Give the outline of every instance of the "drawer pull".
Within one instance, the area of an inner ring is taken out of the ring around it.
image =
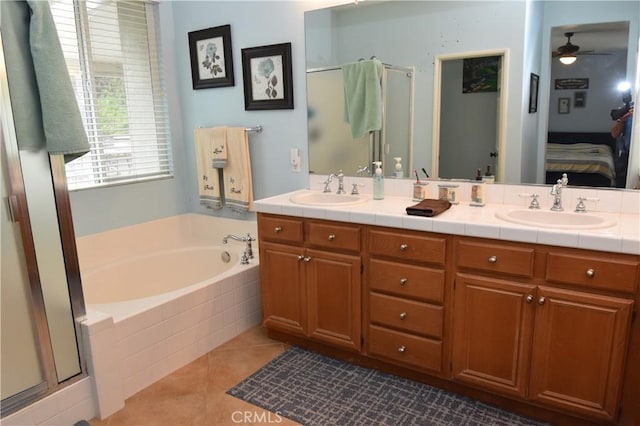
[[[400,246],[400,250],[402,251],[406,251],[408,249],[408,245],[406,244],[401,244]]]
[[[586,271],[586,276],[589,278],[593,278],[595,275],[595,270],[591,268]]]
[[[408,280],[407,278],[401,278],[400,281],[400,285],[403,286],[407,284]]]
[[[494,254],[494,256],[490,256],[488,259],[488,262],[491,263],[495,263],[497,262],[497,258]]]
[[[331,234],[328,236],[328,240],[331,241],[335,240],[336,238],[335,234]]]
[[[399,316],[400,320],[402,320],[406,319],[407,315],[406,312],[401,312]]]
[[[532,303],[534,299],[534,296],[530,294],[531,295],[527,295],[526,300],[525,298],[526,302],[527,303]]]
[[[278,226],[274,228],[275,233],[277,233],[282,232],[283,228],[279,226]]]
[[[546,300],[544,296],[542,297],[540,297],[538,301],[539,306],[540,305],[543,305],[544,304]]]
[[[405,346],[401,346],[398,348],[398,352],[400,353],[404,353],[406,351],[406,347]]]

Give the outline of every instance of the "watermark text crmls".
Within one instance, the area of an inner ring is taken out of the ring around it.
[[[273,423],[280,423],[284,420],[278,411],[274,412],[276,413],[265,411],[257,411],[246,410],[242,411],[234,411],[231,415],[231,419],[234,423],[238,424]]]

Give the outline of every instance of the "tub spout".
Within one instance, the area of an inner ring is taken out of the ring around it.
[[[249,262],[248,260],[254,258],[252,247],[252,243],[256,239],[249,234],[251,233],[247,233],[246,237],[239,237],[235,235],[231,234],[228,235],[223,238],[222,241],[223,244],[227,244],[229,239],[233,239],[233,240],[246,243],[245,251],[241,259],[241,264],[248,264]]]

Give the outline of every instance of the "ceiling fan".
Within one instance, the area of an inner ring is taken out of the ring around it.
[[[597,53],[593,50],[586,50],[580,51],[580,47],[571,43],[571,39],[574,35],[574,32],[567,32],[563,34],[567,39],[567,43],[558,47],[557,50],[552,52],[552,57],[557,58],[564,64],[571,64],[575,62],[578,56],[583,55],[609,55],[609,53]]]

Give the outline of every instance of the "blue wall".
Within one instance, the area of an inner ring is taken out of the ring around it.
[[[305,58],[304,53],[304,11],[319,6],[319,2],[298,2],[176,1],[160,3],[161,35],[165,60],[174,160],[174,178],[150,182],[71,192],[71,199],[76,235],[80,236],[178,214],[192,212],[252,219],[254,214],[237,215],[225,210],[217,212],[201,207],[198,200],[193,135],[194,128],[220,125],[263,126],[263,133],[250,133],[250,149],[254,187],[254,198],[258,199],[305,187],[308,183]],[[241,48],[292,42],[294,110],[245,111],[242,70]],[[231,25],[235,86],[221,88],[192,90],[188,37],[188,32],[227,24]],[[301,148],[302,171],[298,173],[292,172],[289,162],[290,148]],[[331,5],[324,1],[321,6]]]

